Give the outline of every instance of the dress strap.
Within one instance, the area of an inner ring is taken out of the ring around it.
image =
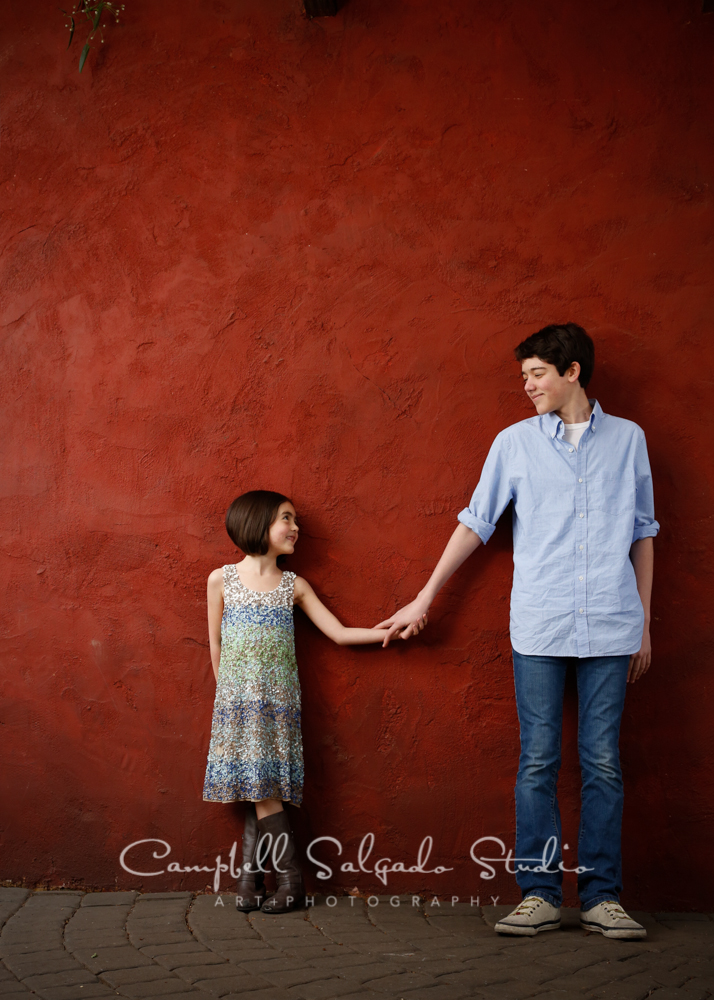
[[[241,603],[240,596],[239,580],[236,565],[233,564],[223,565],[223,577],[224,605],[233,605]]]
[[[294,585],[296,578],[296,573],[289,571],[284,571],[281,583],[284,587],[290,600],[290,604],[294,604]]]

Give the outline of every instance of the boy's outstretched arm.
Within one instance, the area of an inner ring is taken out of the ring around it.
[[[388,630],[384,635],[383,646],[387,646],[390,640],[400,633],[400,638],[405,639],[415,633],[417,624],[425,621],[430,605],[441,588],[451,576],[482,543],[480,536],[460,522],[448,542],[428,582],[413,601],[376,626],[377,629]]]
[[[302,609],[316,626],[327,636],[339,645],[365,644],[382,642],[384,637],[384,631],[376,628],[371,629],[363,628],[350,628],[343,626],[333,613],[327,609],[317,596],[308,582],[301,577],[297,577],[294,586],[294,603]],[[418,633],[424,626],[423,620],[421,624],[415,623],[410,627],[409,635]]]

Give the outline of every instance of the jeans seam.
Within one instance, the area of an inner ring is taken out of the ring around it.
[[[561,762],[559,759],[553,766],[551,770],[551,780],[552,784],[551,797],[551,820],[553,828],[553,832],[556,838],[556,863],[562,860],[562,856],[560,840],[557,823],[556,815],[557,787],[557,778]]]

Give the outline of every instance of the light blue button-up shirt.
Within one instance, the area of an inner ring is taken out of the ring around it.
[[[593,411],[577,448],[563,439],[564,422],[553,412],[516,423],[498,434],[491,447],[469,506],[457,517],[487,543],[504,508],[513,500],[514,577],[511,598],[510,630],[512,645],[520,654],[580,657],[631,654],[640,650],[645,616],[629,554],[632,542],[656,535],[660,526],[654,518],[653,487],[644,433],[636,423],[604,413],[597,401],[591,400]]]

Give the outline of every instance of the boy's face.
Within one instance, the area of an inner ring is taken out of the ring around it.
[[[537,414],[545,414],[563,408],[580,389],[578,379],[580,372],[580,365],[575,361],[562,377],[554,365],[536,357],[532,357],[522,362],[522,375],[525,391],[535,406]]]

